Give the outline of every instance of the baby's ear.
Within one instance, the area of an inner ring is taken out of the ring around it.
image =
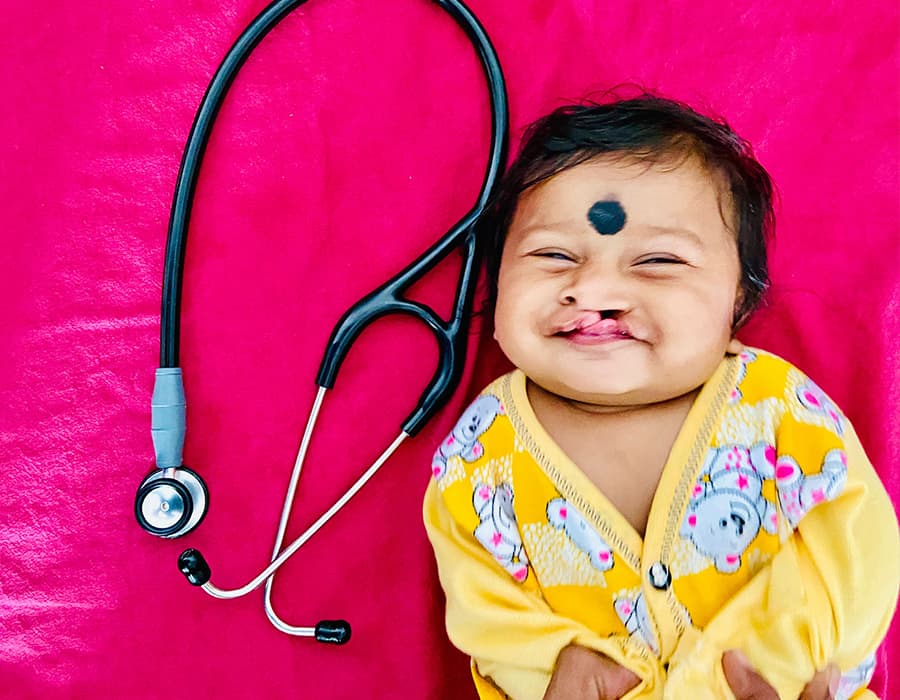
[[[726,347],[726,353],[732,355],[737,355],[744,351],[745,347],[743,343],[736,338],[732,338]]]

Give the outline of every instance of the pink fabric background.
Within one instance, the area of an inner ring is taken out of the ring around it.
[[[6,698],[470,698],[466,661],[443,640],[442,602],[419,516],[431,452],[467,398],[502,367],[486,340],[450,406],[398,454],[348,508],[284,568],[276,584],[276,606],[295,625],[343,615],[355,625],[353,641],[342,649],[277,634],[263,616],[260,592],[226,603],[189,588],[174,564],[185,545],[205,552],[219,586],[240,586],[266,564],[299,435],[314,393],[313,379],[328,333],[346,307],[418,254],[468,210],[479,188],[487,141],[487,107],[479,66],[461,32],[432,3],[417,1],[312,0],[266,38],[239,77],[217,123],[202,173],[188,248],[182,351],[190,404],[186,463],[202,473],[212,493],[209,515],[197,531],[181,541],[161,541],[140,531],[131,515],[135,488],[152,464],[148,401],[158,356],[158,314],[166,223],[181,151],[200,97],[226,49],[264,4],[247,0],[115,0],[105,3],[3,4],[0,52],[0,184],[3,224],[0,422],[0,696]],[[470,0],[496,45],[508,79],[515,144],[524,124],[558,104],[631,80],[727,116],[754,144],[782,190],[772,301],[743,336],[802,365],[847,410],[895,499],[900,500],[900,373],[900,247],[898,6],[896,2],[702,1],[598,3],[585,0]],[[350,356],[323,416],[288,533],[296,534],[332,502],[393,437],[432,370],[435,354],[430,336],[411,321],[398,319],[372,328]],[[889,697],[900,697],[900,646],[896,621],[875,684]],[[420,293],[445,305],[454,271],[449,264]]]

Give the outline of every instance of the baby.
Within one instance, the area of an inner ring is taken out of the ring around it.
[[[875,697],[866,689],[874,668],[874,654],[890,623],[900,580],[900,544],[895,513],[848,420],[815,383],[783,359],[739,344],[734,335],[758,304],[768,284],[766,242],[773,223],[771,181],[746,144],[726,126],[671,100],[646,96],[609,104],[560,108],[531,126],[482,232],[497,342],[516,369],[484,389],[436,452],[423,512],[447,599],[446,627],[454,644],[471,656],[474,682],[480,698],[583,698],[612,697],[702,700],[733,697],[721,665],[724,652],[739,649],[783,699],[795,699],[816,671],[834,662],[843,672],[837,698]]]

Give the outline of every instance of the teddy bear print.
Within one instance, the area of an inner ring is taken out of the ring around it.
[[[727,446],[710,449],[692,492],[690,501],[680,532],[682,537],[692,542],[699,552],[712,560],[717,570],[724,573],[733,573],[741,567],[741,555],[762,529],[770,534],[777,533],[777,510],[762,494],[763,480],[774,478],[776,453],[773,446],[761,443],[749,449],[742,446]]]
[[[475,486],[473,497],[473,504],[481,523],[474,529],[474,536],[514,578],[521,583],[526,579],[528,572],[528,560],[524,550],[513,508],[513,489],[508,483],[501,483],[495,489],[480,483]]]
[[[643,592],[639,592],[635,597],[628,595],[616,598],[614,602],[614,608],[619,618],[632,638],[636,638],[648,646],[655,654],[659,656],[659,649],[650,619]]]
[[[589,525],[587,521],[566,499],[559,497],[550,501],[547,506],[547,514],[550,524],[558,529],[563,530],[576,547],[587,555],[593,567],[599,571],[604,572],[612,568],[614,564],[614,560],[612,550],[602,537]]]
[[[836,700],[849,700],[858,690],[867,686],[873,676],[876,663],[874,654],[864,660],[860,665],[842,674],[837,692],[835,696]]]
[[[814,507],[823,502],[833,500],[843,489],[847,475],[847,464],[846,455],[841,449],[832,449],[825,456],[820,473],[805,475],[795,460],[788,456],[783,456],[778,459],[775,469],[775,475],[779,501],[782,510],[792,529],[796,527],[802,518]]]
[[[729,403],[733,404],[738,402],[744,397],[739,387],[746,378],[749,364],[757,359],[756,353],[745,349],[738,355],[739,363],[735,385],[729,398]]]
[[[497,415],[503,412],[499,398],[489,394],[477,398],[464,412],[453,429],[434,454],[432,462],[432,473],[435,479],[441,479],[446,472],[449,457],[457,456],[468,462],[474,462],[484,454],[484,448],[479,439],[482,434],[487,431]]]
[[[826,418],[838,435],[843,435],[844,427],[844,419],[836,405],[817,384],[808,378],[796,389],[796,395],[802,406],[815,414]]]

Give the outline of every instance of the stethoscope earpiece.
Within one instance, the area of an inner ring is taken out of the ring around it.
[[[207,583],[212,575],[208,564],[200,552],[192,547],[182,552],[178,559],[178,566],[181,573],[185,575],[189,583],[195,586],[201,586]]]
[[[315,631],[314,636],[317,641],[325,643],[331,643],[339,645],[343,645],[349,641],[351,636],[351,628],[348,622],[344,620],[321,620],[315,627]]]

